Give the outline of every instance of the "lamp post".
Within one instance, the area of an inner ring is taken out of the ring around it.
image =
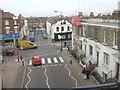
[[[62,11],[55,11],[55,13],[59,12],[60,14],[61,26],[61,35],[62,33]],[[61,53],[62,51],[62,34],[61,36]]]

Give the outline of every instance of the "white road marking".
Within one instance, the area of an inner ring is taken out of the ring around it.
[[[28,67],[29,71],[27,75],[27,76],[29,80],[25,86],[28,90],[28,87],[27,87],[31,80],[31,79],[29,75],[30,74],[32,70]]]
[[[54,62],[57,63],[58,63],[58,62],[56,57],[53,57]]]
[[[76,83],[75,84],[77,88],[77,80],[72,76],[71,75],[71,71],[66,67],[67,65],[66,63],[65,67],[69,72],[69,76],[74,80],[75,80]]]
[[[47,58],[47,60],[49,64],[52,63],[51,60],[51,58]]]
[[[42,64],[45,64],[45,58],[41,58],[42,62]]]
[[[29,65],[32,65],[32,60],[30,60],[29,63]]]
[[[46,73],[47,69],[44,65],[45,70],[44,73],[47,79],[46,80],[46,84],[49,89],[50,87],[48,83],[48,77]]]
[[[63,62],[64,62],[63,58],[61,57],[59,57],[60,61]]]

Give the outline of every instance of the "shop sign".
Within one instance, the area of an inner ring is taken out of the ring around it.
[[[20,37],[20,33],[16,33],[14,34],[5,34],[4,33],[3,38],[19,38]]]
[[[3,37],[3,36],[1,33],[0,38],[1,41]]]

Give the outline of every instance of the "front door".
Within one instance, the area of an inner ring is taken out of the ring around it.
[[[120,66],[117,62],[116,65],[116,75],[117,81],[119,78],[119,66]]]

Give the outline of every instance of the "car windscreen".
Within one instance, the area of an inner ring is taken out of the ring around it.
[[[33,58],[33,60],[40,60],[40,58]]]

